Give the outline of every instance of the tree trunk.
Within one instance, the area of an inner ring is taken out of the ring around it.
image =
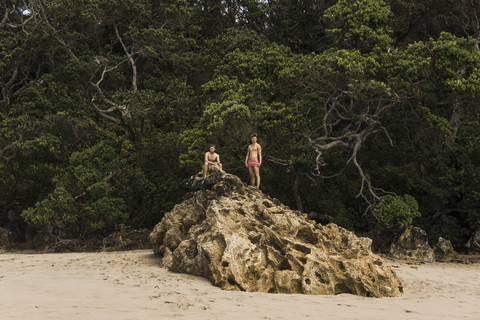
[[[296,175],[296,176],[293,189],[294,193],[294,196],[297,208],[300,212],[303,212],[303,209],[301,197],[299,192],[299,188],[301,176],[298,172]]]
[[[456,138],[460,122],[464,109],[464,107],[460,100],[456,96],[455,100],[450,121],[450,125],[451,125],[453,130],[451,134],[449,135],[448,140],[450,142],[454,142]]]

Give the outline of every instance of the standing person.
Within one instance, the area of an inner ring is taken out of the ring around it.
[[[205,153],[204,160],[204,178],[206,177],[208,170],[211,166],[216,165],[221,166],[219,167],[223,169],[223,167],[221,163],[220,164],[220,159],[219,155],[215,152],[215,145],[211,145],[210,147],[210,151]]]
[[[251,144],[248,149],[245,161],[246,166],[249,170],[250,177],[250,181],[251,185],[255,185],[255,178],[256,180],[256,188],[258,189],[260,185],[260,176],[259,169],[261,165],[262,161],[262,151],[261,147],[257,142],[257,134],[253,133],[251,136]]]

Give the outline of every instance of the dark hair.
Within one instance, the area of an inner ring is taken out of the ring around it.
[[[257,137],[257,133],[252,133],[254,134],[251,134],[250,138]]]
[[[211,147],[216,148],[215,145],[211,144],[213,145],[210,145],[210,148],[213,148]]]

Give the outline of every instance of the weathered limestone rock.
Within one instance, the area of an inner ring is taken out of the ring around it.
[[[441,237],[440,236],[437,243],[434,247],[434,251],[435,259],[438,261],[444,261],[442,262],[450,261],[454,259],[456,255],[456,253],[451,242]]]
[[[434,253],[432,248],[428,243],[428,238],[426,232],[418,227],[414,227],[410,226],[405,229],[404,233],[399,236],[391,245],[389,253],[389,256],[396,259],[413,260],[420,262],[434,262]]]
[[[412,227],[408,228],[402,225],[395,225],[384,229],[372,230],[362,235],[372,239],[372,252],[385,254],[392,258],[400,259],[413,260],[421,262],[432,262],[432,248],[428,245],[426,232],[421,229]],[[438,261],[450,261],[456,257],[456,253],[450,241],[440,237],[437,244],[433,248],[433,257]]]
[[[480,231],[476,231],[468,241],[466,245],[465,246],[467,249],[469,254],[480,254]]]
[[[332,294],[346,293],[375,297],[391,297],[401,295],[403,290],[401,282],[393,269],[386,265],[385,260],[371,253],[371,239],[361,238],[334,224],[323,226],[307,219],[305,215],[292,210],[254,188],[244,186],[238,177],[226,173],[218,168],[213,167],[205,180],[192,179],[195,192],[187,199],[173,208],[156,226],[150,236],[154,252],[162,257],[162,263],[172,271],[204,276],[223,289],[277,293]]]

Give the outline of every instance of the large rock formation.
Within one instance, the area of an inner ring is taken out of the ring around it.
[[[277,293],[332,294],[348,293],[373,297],[398,296],[402,294],[402,285],[392,268],[386,265],[385,261],[371,252],[371,239],[359,238],[352,233],[334,224],[323,226],[307,219],[305,215],[292,210],[254,188],[245,186],[238,177],[226,173],[213,166],[205,180],[194,177],[191,181],[196,190],[189,198],[174,207],[156,226],[150,236],[155,254],[162,256],[162,263],[172,271],[204,276],[223,289]]]
[[[429,245],[428,241],[428,237],[425,231],[418,227],[408,226],[405,230],[398,238],[394,240],[390,247],[389,256],[393,258],[398,259],[413,260],[421,262],[434,262],[434,253],[433,248]]]

